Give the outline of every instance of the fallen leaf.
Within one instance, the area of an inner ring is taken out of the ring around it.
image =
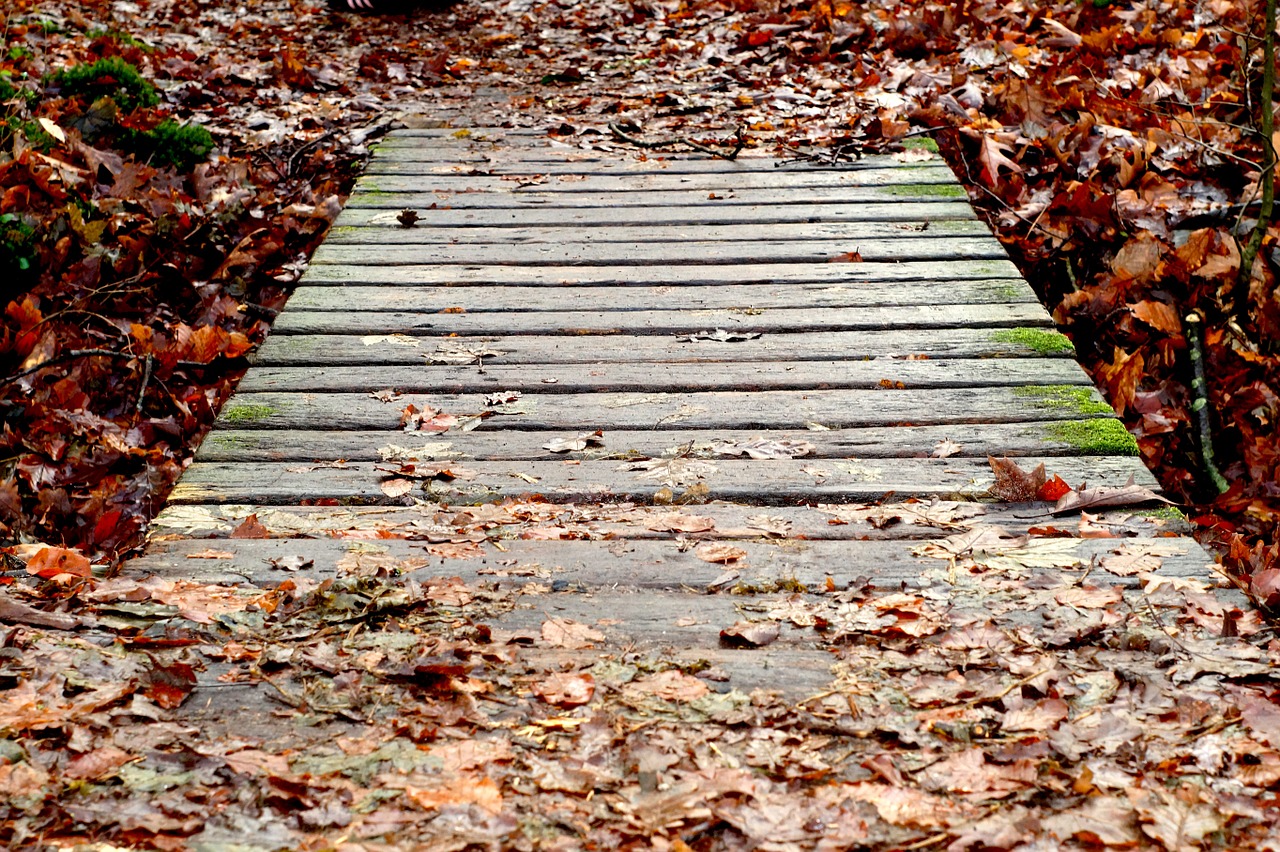
[[[645,528],[653,531],[664,532],[681,532],[688,533],[705,532],[713,530],[716,525],[713,518],[676,512],[672,512],[646,519]]]
[[[962,445],[949,439],[944,439],[935,444],[931,456],[937,458],[947,458],[960,453],[963,449]]]
[[[604,445],[603,432],[599,431],[582,433],[572,438],[556,438],[543,445],[543,448],[553,453],[562,453],[572,451],[580,451],[590,447],[599,447]]]
[[[584,624],[569,619],[551,618],[544,621],[541,627],[541,637],[549,646],[575,650],[580,650],[593,647],[595,643],[604,641],[604,634]]]
[[[1169,500],[1144,487],[1135,484],[1131,475],[1126,485],[1118,487],[1102,487],[1069,492],[1060,499],[1051,511],[1054,515],[1102,507],[1128,506],[1136,505],[1153,501],[1172,504]]]
[[[399,498],[409,493],[416,486],[413,480],[397,477],[385,478],[380,483],[380,490],[387,496],[393,498]]]
[[[800,440],[754,438],[743,442],[730,441],[713,443],[710,448],[714,454],[734,457],[746,455],[753,459],[788,459],[812,454],[817,450],[811,442]]]
[[[74,549],[58,547],[43,547],[26,562],[26,569],[29,574],[47,579],[64,574],[86,578],[92,576],[91,564],[89,559]]]
[[[720,631],[720,638],[721,642],[731,647],[763,647],[777,640],[780,634],[780,629],[778,623],[773,621],[739,621],[733,625]]]
[[[579,706],[590,702],[595,692],[595,681],[590,673],[553,673],[545,679],[534,683],[531,688],[534,694],[547,703],[564,707]]]
[[[697,557],[706,562],[716,564],[723,564],[737,561],[747,556],[747,551],[734,545],[723,542],[708,542],[700,545],[694,551]]]
[[[1028,473],[1008,458],[997,459],[988,455],[988,462],[996,479],[990,490],[993,495],[1006,502],[1030,502],[1036,500],[1040,488],[1045,485],[1047,478],[1043,464],[1039,464],[1032,472]]]
[[[762,337],[762,332],[733,332],[718,328],[712,331],[700,331],[676,338],[680,342],[694,342],[701,341],[724,342],[737,342],[753,340]]]
[[[248,516],[230,533],[229,537],[233,539],[265,539],[270,538],[270,531],[260,522],[256,513]]]

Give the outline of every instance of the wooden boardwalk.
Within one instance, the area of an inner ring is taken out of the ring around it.
[[[841,590],[868,577],[879,588],[936,588],[955,610],[992,608],[991,599],[966,593],[949,562],[921,554],[921,544],[988,523],[1014,536],[1033,527],[1078,536],[1080,517],[1054,518],[1043,507],[992,503],[988,455],[1015,457],[1027,470],[1040,463],[1073,485],[1157,485],[1037,300],[943,165],[872,158],[834,169],[766,160],[648,159],[588,152],[513,132],[404,131],[389,137],[155,527],[150,546],[128,572],[272,586],[289,577],[333,578],[380,568],[476,581],[549,584],[549,590],[491,621],[495,629],[534,631],[550,613],[601,631],[595,654],[652,652],[669,661],[708,661],[724,671],[731,687],[810,695],[831,682],[831,656],[797,627],[764,648],[729,647],[719,632],[752,612],[751,592]],[[1123,538],[1051,538],[1058,567],[1079,579],[1117,553],[1158,552],[1163,575],[1210,580],[1203,551],[1150,516],[1114,514],[1096,521]],[[1134,587],[1133,572],[1116,572],[1108,581]],[[403,209],[419,217],[412,228],[400,224]],[[1019,610],[1012,596],[995,609]]]

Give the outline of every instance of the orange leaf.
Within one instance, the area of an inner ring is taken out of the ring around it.
[[[90,561],[76,550],[58,547],[44,547],[27,562],[28,573],[48,580],[63,573],[86,578],[92,576]]]

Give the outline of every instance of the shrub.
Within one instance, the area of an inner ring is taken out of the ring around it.
[[[136,67],[118,57],[107,57],[88,64],[77,65],[54,74],[48,81],[58,87],[63,95],[85,95],[95,100],[103,96],[109,96],[123,111],[127,112],[139,107],[150,107],[159,104],[159,98],[155,87],[141,75]]]

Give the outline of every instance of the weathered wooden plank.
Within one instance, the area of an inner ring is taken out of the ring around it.
[[[890,156],[872,156],[830,164],[823,164],[797,159],[787,160],[767,155],[744,152],[734,160],[714,158],[702,153],[673,151],[644,152],[630,146],[611,144],[582,146],[551,141],[524,138],[494,139],[465,141],[388,136],[377,144],[372,164],[415,162],[443,165],[450,164],[468,169],[479,166],[511,173],[528,173],[530,166],[538,163],[605,165],[628,171],[647,170],[666,172],[689,170],[728,172],[786,170],[791,171],[814,170],[818,171],[869,168],[896,168],[909,169],[921,165],[921,161],[910,162]],[[943,161],[936,155],[931,162],[936,165]]]
[[[473,365],[394,367],[380,366],[279,368],[257,367],[245,376],[238,388],[241,393],[263,391],[333,393],[391,389],[403,393],[484,393],[502,390],[530,393],[562,393],[739,390],[799,390],[815,388],[875,388],[904,386],[908,390],[958,387],[1023,386],[1034,384],[1092,386],[1091,378],[1074,362],[1066,359],[992,359],[984,360],[905,360],[784,363],[756,362],[709,365],[635,363],[544,366],[490,366],[479,372]]]
[[[501,264],[547,266],[574,265],[681,265],[773,263],[825,263],[841,261],[846,253],[857,252],[865,261],[986,260],[1006,260],[1005,249],[991,236],[931,240],[879,238],[847,241],[815,240],[738,242],[710,242],[693,240],[675,244],[651,243],[554,243],[512,246],[458,245],[322,244],[311,260],[313,264],[358,264],[371,266],[413,264]]]
[[[802,308],[664,311],[580,311],[576,310],[498,313],[484,312],[451,312],[452,305],[441,305],[439,312],[394,312],[364,311],[343,313],[295,310],[282,313],[273,328],[275,334],[331,334],[512,335],[617,335],[624,334],[687,335],[716,328],[738,333],[763,334],[833,331],[1010,326],[1051,326],[1052,320],[1039,304],[1011,304],[963,305],[948,304],[814,309]],[[754,341],[743,341],[738,344],[746,355]]]
[[[947,288],[951,303],[968,305],[1037,302],[1035,293],[1024,283],[1007,279],[975,281],[830,284],[797,284],[690,286],[579,287],[575,286],[429,286],[301,286],[290,297],[288,310],[350,312],[353,304],[365,311],[438,311],[451,307],[461,307],[470,312],[555,311],[570,305],[580,311],[747,309],[880,307],[937,304],[939,287]]]
[[[464,160],[452,152],[415,148],[387,147],[367,164],[364,174],[455,178],[500,177],[516,179],[514,183],[545,177],[550,182],[567,175],[595,176],[646,177],[653,175],[699,178],[710,175],[729,175],[745,178],[761,174],[831,177],[861,172],[892,170],[904,175],[919,170],[929,170],[932,181],[945,181],[951,178],[950,170],[940,158],[909,164],[884,159],[827,165],[783,161],[769,158],[745,158],[733,161],[711,159],[649,160],[645,161],[622,159],[615,156],[582,154],[567,157],[550,149],[526,149],[517,157],[464,155]]]
[[[241,393],[226,404],[220,418],[224,424],[251,428],[358,430],[399,430],[402,410],[411,405],[420,410],[431,408],[460,416],[498,410],[479,425],[481,429],[577,430],[654,429],[794,429],[816,424],[832,429],[870,426],[1021,422],[1077,419],[1112,411],[1093,388],[1032,386],[921,390],[832,390],[739,392],[542,394],[524,396],[509,406],[490,405],[481,394],[443,395],[407,394],[391,402],[382,402],[367,393],[294,394],[282,393]]]
[[[968,199],[965,190],[954,182],[936,184],[838,187],[812,186],[789,188],[736,188],[731,190],[709,191],[704,189],[658,190],[625,193],[609,192],[554,192],[531,189],[518,192],[469,192],[440,188],[418,191],[367,188],[351,197],[348,206],[359,209],[418,209],[436,207],[459,209],[493,209],[537,207],[592,208],[642,207],[658,208],[702,206],[844,204],[874,202],[913,203]]]
[[[289,431],[219,427],[206,435],[196,458],[208,462],[249,461],[353,462],[392,459],[442,460],[459,459],[510,460],[596,458],[607,456],[662,456],[691,443],[695,455],[712,457],[710,446],[716,442],[744,443],[763,436],[759,430],[722,429],[711,433],[689,430],[610,431],[603,436],[603,447],[579,452],[553,453],[544,448],[553,437],[571,437],[516,430],[453,432],[441,435],[378,431]],[[1135,452],[1118,420],[1096,419],[1007,424],[877,427],[841,430],[795,430],[767,433],[771,440],[806,441],[814,447],[808,458],[882,458],[931,456],[940,442],[948,440],[960,445],[956,457],[1094,455]]]
[[[473,477],[417,483],[405,496],[450,504],[471,503],[536,494],[554,502],[617,500],[651,502],[657,492],[704,483],[713,499],[771,505],[817,502],[855,502],[908,497],[944,497],[948,499],[975,499],[984,496],[994,481],[986,459],[911,459],[880,460],[760,460],[756,461],[679,459],[646,472],[625,469],[629,463],[614,460],[561,462],[531,461],[453,463],[457,470]],[[380,484],[390,475],[371,463],[349,463],[344,466],[239,462],[192,464],[170,495],[170,503],[255,503],[265,505],[297,504],[304,501],[331,500],[384,504],[405,502],[385,495]],[[1130,457],[1030,457],[1026,464],[1032,467],[1043,462],[1070,483],[1087,480],[1091,486],[1120,486],[1131,478],[1152,487],[1155,480],[1138,459]]]
[[[319,579],[342,576],[380,564],[393,568],[398,561],[414,578],[457,577],[469,582],[495,580],[509,586],[560,580],[584,588],[615,587],[654,590],[699,590],[723,576],[727,566],[701,561],[692,550],[676,540],[580,541],[507,541],[483,545],[486,556],[463,559],[432,553],[429,543],[397,540],[359,542],[321,539],[240,539],[202,540],[154,541],[145,555],[129,563],[129,573],[188,577],[204,582],[246,580],[263,586],[274,585],[292,576]],[[871,577],[876,588],[891,589],[905,584],[964,588],[966,577],[951,575],[947,561],[913,555],[919,541],[742,541],[746,556],[734,565],[741,589],[767,589],[770,584],[790,579],[815,590],[823,589],[829,576],[838,590],[859,578]],[[1209,558],[1192,539],[1075,539],[1074,548],[1064,545],[1061,563],[1050,570],[1074,580],[1095,561],[1127,544],[1134,549],[1166,544],[1166,551],[1183,551],[1163,557],[1155,574],[1172,577],[1204,575]],[[755,599],[756,595],[684,596],[680,616],[708,616],[725,603]],[[271,562],[301,555],[314,563],[294,573],[274,568]],[[1095,568],[1090,573],[1099,585],[1129,585],[1134,581]],[[592,617],[573,619],[592,623],[604,613],[625,617],[627,608],[599,608]]]
[[[521,539],[526,534],[562,526],[567,540],[697,539],[736,541],[845,541],[924,540],[959,533],[979,524],[999,526],[1011,536],[1028,535],[1032,527],[1066,537],[1078,535],[1079,519],[1067,515],[1046,522],[1040,504],[966,503],[933,500],[902,503],[764,507],[718,501],[690,506],[640,505],[628,503],[573,504],[513,503],[491,514],[511,519],[505,523],[495,520],[483,525],[490,541]],[[167,507],[151,522],[150,540],[227,539],[251,514],[271,538],[312,539],[447,541],[469,527],[469,510],[435,505],[397,506],[283,506],[191,504]],[[1116,538],[1155,537],[1189,531],[1190,525],[1170,512],[1117,509],[1090,514],[1091,529],[1107,528]],[[711,521],[713,528],[693,533],[671,529],[673,513]],[[491,518],[489,507],[479,506],[476,515]]]
[[[532,189],[540,193],[625,193],[678,190],[708,192],[734,192],[751,189],[791,189],[809,187],[833,188],[954,184],[954,175],[945,164],[924,164],[913,168],[864,167],[856,169],[727,173],[673,174],[651,171],[550,175],[530,173],[501,176],[445,174],[370,174],[358,179],[353,192],[421,192],[448,191],[520,193]]]
[[[974,261],[964,260],[911,262],[794,264],[627,266],[560,266],[518,267],[495,264],[459,266],[426,265],[380,266],[329,264],[309,267],[303,279],[306,285],[335,284],[393,284],[399,286],[488,284],[542,286],[607,286],[615,288],[631,286],[716,286],[793,283],[834,284],[931,282],[948,288],[953,281],[1003,279],[1019,292],[1027,286],[1010,260]]]
[[[598,336],[567,337],[509,336],[461,337],[443,340],[402,335],[272,335],[252,357],[257,366],[386,365],[411,365],[427,363],[464,363],[482,352],[484,364],[555,364],[639,361],[690,363],[831,360],[858,360],[872,358],[964,358],[1027,357],[1042,354],[1034,346],[1039,346],[1047,357],[1072,357],[1066,339],[1047,329],[1031,327],[984,329],[869,330],[804,333],[772,333],[748,342],[680,341],[675,337],[619,335],[604,339]]]
[[[719,226],[806,222],[823,223],[856,222],[920,223],[976,219],[976,214],[968,201],[919,201],[911,204],[881,203],[786,205],[777,204],[640,207],[634,206],[577,209],[556,207],[549,210],[536,206],[500,209],[456,209],[442,205],[437,198],[435,204],[418,209],[419,227],[460,228],[554,227],[575,226],[587,228],[641,226],[715,225]],[[399,227],[399,210],[347,206],[334,224],[338,227],[384,226]]]
[[[436,226],[427,215],[426,221],[412,228],[390,225],[356,227],[340,225],[331,229],[326,239],[328,245],[417,245],[443,243],[454,245],[480,245],[559,244],[569,241],[588,243],[683,243],[697,241],[743,242],[773,242],[821,239],[851,241],[878,239],[921,239],[938,240],[956,237],[983,237],[991,235],[985,223],[973,220],[944,220],[940,221],[823,223],[796,222],[755,225],[603,226],[586,229],[571,224],[559,227],[452,228]]]

